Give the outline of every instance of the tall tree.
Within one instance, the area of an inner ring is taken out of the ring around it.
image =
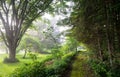
[[[15,62],[16,60],[15,56],[16,54],[16,49],[18,46],[20,42],[22,37],[26,31],[35,19],[42,15],[49,6],[52,1],[53,0],[0,0],[0,18],[2,22],[3,27],[5,31],[5,33],[1,28],[0,31],[1,33],[5,43],[9,50],[9,56],[8,60],[12,62]]]
[[[120,63],[118,57],[119,59],[120,52],[119,54],[120,48],[120,21],[119,23],[120,19],[120,0],[115,0],[117,1],[111,0],[76,0],[72,1],[74,2],[73,12],[72,12],[70,17],[69,18],[69,25],[72,25],[73,27],[70,33],[79,41],[84,43],[93,51],[94,55],[95,58],[92,59],[96,59],[101,63],[106,63],[104,64],[108,66],[106,67],[112,67],[108,69],[110,71],[112,70],[111,74],[111,77],[118,77],[120,76],[120,74],[118,74],[117,73],[116,71],[113,71],[113,69],[120,71],[117,68],[117,66],[118,68]],[[110,77],[110,76],[107,76],[107,72],[105,77]],[[101,77],[103,77],[102,75],[101,73]],[[64,19],[64,21],[63,24],[65,21]],[[108,70],[106,71],[108,72]],[[112,74],[114,74],[113,76]]]

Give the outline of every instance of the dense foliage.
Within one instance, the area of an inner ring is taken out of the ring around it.
[[[70,36],[75,37],[78,41],[83,43],[86,44],[86,45],[93,54],[91,55],[90,56],[93,64],[91,64],[93,68],[100,77],[119,77],[120,75],[120,70],[118,69],[120,65],[120,28],[120,7],[120,0],[74,0],[73,12],[71,14],[69,18],[65,18],[63,21],[64,24],[66,24],[65,22],[69,21],[68,25],[72,26],[72,28],[70,31]]]
[[[73,30],[72,30],[74,34],[77,34],[77,36],[75,36],[78,40],[83,42],[90,46],[94,52],[94,57],[92,58],[97,58],[97,60],[99,60],[91,65],[96,65],[92,67],[96,69],[94,69],[100,77],[119,77],[120,75],[120,73],[118,76],[118,72],[114,71],[117,70],[119,71],[118,68],[120,64],[119,59],[120,45],[119,47],[120,37],[119,39],[120,31],[120,27],[119,29],[120,22],[119,24],[120,18],[120,10],[119,12],[120,5],[118,0],[117,1],[109,0],[100,0],[102,1],[96,0],[91,0],[87,1],[81,0],[81,1],[76,3],[78,3],[77,9],[75,9],[71,16],[73,16],[72,19],[73,20],[72,23],[74,26]],[[78,31],[80,31],[79,35],[78,32]],[[79,8],[79,12],[78,10]]]
[[[63,74],[65,70],[68,66],[68,64],[72,61],[70,60],[74,57],[75,53],[69,53],[67,54],[63,56],[62,55],[62,59],[54,59],[53,55],[52,57],[48,57],[42,61],[40,62],[36,62],[29,64],[25,64],[19,68],[18,68],[9,76],[12,77],[10,76],[17,77],[59,77]]]

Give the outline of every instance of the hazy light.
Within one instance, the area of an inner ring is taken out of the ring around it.
[[[54,17],[49,14],[45,13],[42,17],[44,19],[50,19],[48,20],[54,19],[52,18]]]

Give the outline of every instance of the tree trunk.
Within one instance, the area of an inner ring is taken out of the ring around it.
[[[5,48],[6,52],[7,55],[9,53],[8,48]]]
[[[116,28],[116,32],[117,36],[116,35],[117,39],[118,44],[117,42],[118,46],[118,50],[120,50],[120,21],[119,23],[120,19],[119,18],[119,22],[117,19],[116,22],[116,26],[115,24]]]
[[[8,58],[9,62],[17,62],[18,60],[16,58],[16,47],[14,46],[12,47],[11,45],[9,48],[9,57]]]
[[[110,9],[109,2],[106,2],[105,0],[105,10],[106,24],[106,37],[107,45],[108,53],[109,57],[108,55],[110,66],[112,67],[113,66],[112,55],[113,50],[112,49],[112,44],[111,39],[112,41],[110,34],[111,36],[110,32],[111,34],[110,28],[111,28],[110,24],[111,26],[110,21]]]
[[[15,61],[15,51],[13,52],[14,51],[10,51],[9,54],[9,60],[14,61]]]
[[[24,60],[26,58],[27,50],[26,48],[25,51],[23,58]]]
[[[101,47],[100,43],[100,39],[98,37],[98,48],[99,52],[100,60],[103,61],[103,57]]]
[[[108,41],[108,51],[110,63],[111,68],[113,64],[112,60],[112,56],[111,45],[109,41],[109,39],[107,39]]]

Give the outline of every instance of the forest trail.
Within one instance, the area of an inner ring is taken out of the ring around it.
[[[94,73],[93,72],[89,66],[89,64],[87,62],[89,58],[87,54],[88,53],[82,52],[81,52],[76,56],[75,57],[75,58],[72,64],[71,68],[71,72],[68,74],[70,74],[69,77],[95,77]]]

